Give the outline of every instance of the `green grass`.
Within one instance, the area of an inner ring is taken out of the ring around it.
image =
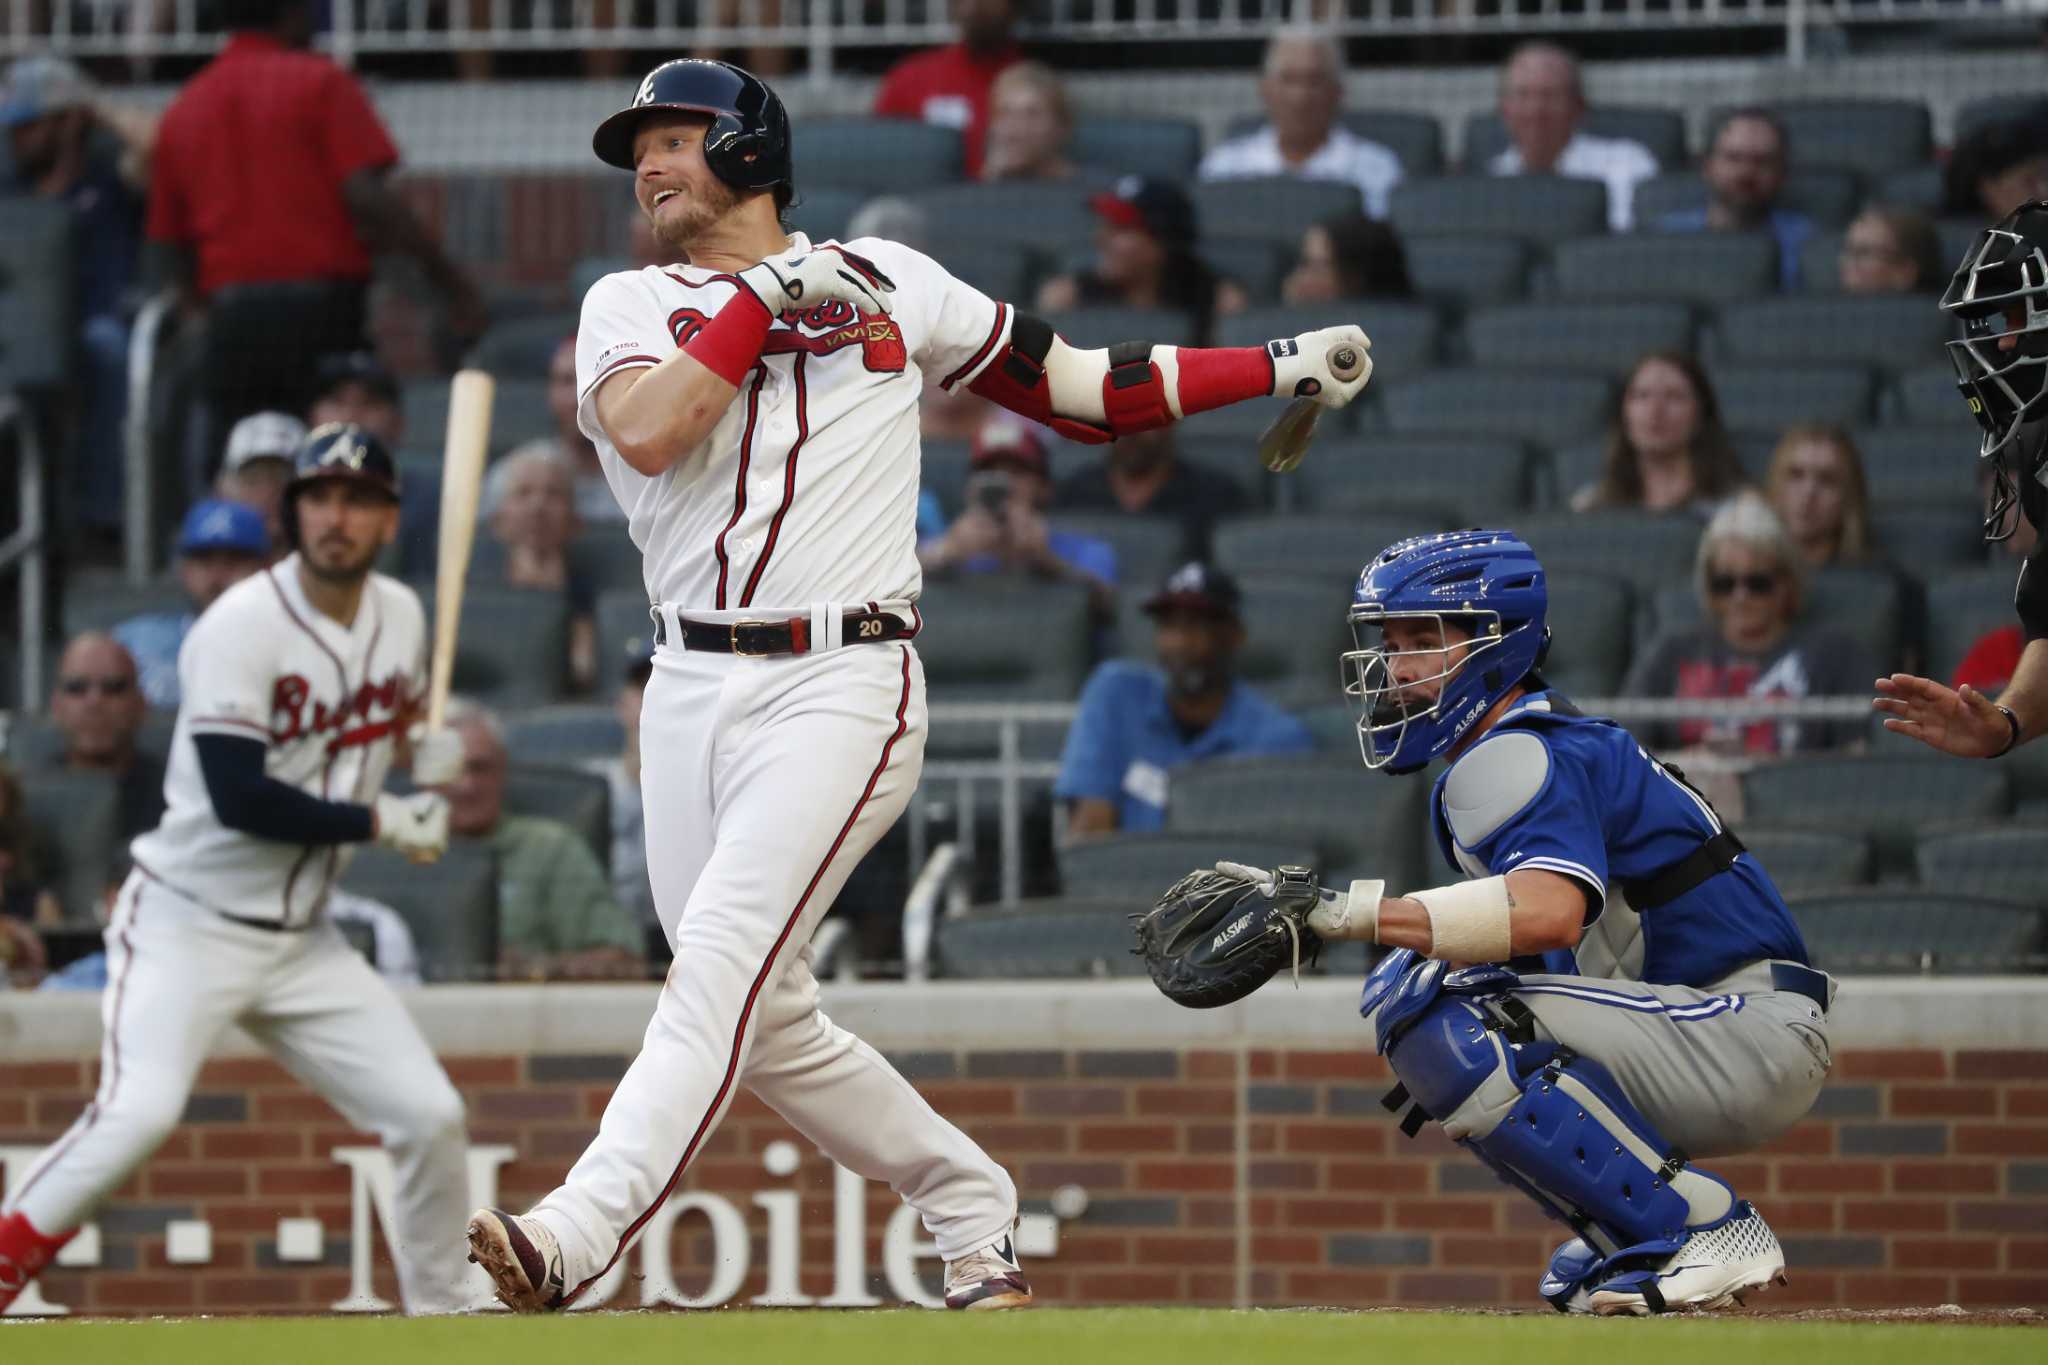
[[[25,1322],[0,1325],[0,1359],[11,1365],[96,1365],[469,1365],[606,1365],[732,1362],[766,1365],[913,1365],[927,1360],[972,1365],[1203,1365],[1207,1362],[1357,1365],[1579,1365],[1638,1356],[1661,1365],[1889,1365],[1953,1360],[1985,1365],[2048,1359],[2048,1335],[2028,1328],[1878,1323],[1790,1322],[1751,1318],[1592,1320],[1423,1313],[1377,1314],[1150,1309],[1042,1310],[1028,1313],[965,1315],[915,1311],[638,1313],[453,1319],[339,1318]]]

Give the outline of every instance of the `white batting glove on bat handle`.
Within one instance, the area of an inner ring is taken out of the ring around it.
[[[465,754],[461,736],[447,729],[429,731],[423,726],[414,726],[407,737],[411,748],[411,772],[413,783],[420,787],[439,787],[453,782],[461,775]]]
[[[444,797],[436,793],[422,792],[404,796],[385,793],[377,796],[373,804],[377,843],[395,850],[415,863],[429,863],[438,859],[447,848],[449,839],[449,805]]]
[[[1370,355],[1370,340],[1360,327],[1348,324],[1316,330],[1266,344],[1275,372],[1274,396],[1283,398],[1310,397],[1324,408],[1343,408],[1360,393],[1372,377],[1373,365]]]
[[[892,310],[893,281],[865,257],[840,247],[827,245],[802,253],[774,255],[737,273],[740,281],[758,296],[772,317],[793,310],[813,308],[832,300],[842,300],[864,313],[889,314]]]

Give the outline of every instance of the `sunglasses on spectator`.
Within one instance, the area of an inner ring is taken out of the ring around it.
[[[62,679],[58,685],[64,694],[72,696],[85,696],[96,686],[101,696],[118,697],[127,694],[133,685],[132,680],[124,676],[108,675],[96,678],[82,677],[70,677]]]
[[[1714,573],[1709,576],[1707,582],[1708,592],[1715,597],[1726,597],[1734,594],[1738,587],[1755,596],[1762,596],[1772,592],[1779,584],[1779,575],[1767,572],[1753,572],[1745,574]]]

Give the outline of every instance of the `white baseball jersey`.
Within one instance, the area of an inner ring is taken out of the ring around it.
[[[207,733],[266,741],[265,775],[322,799],[368,804],[380,790],[392,760],[401,715],[424,694],[426,629],[422,604],[408,587],[379,573],[369,575],[354,624],[346,627],[312,607],[300,586],[297,554],[229,588],[196,622],[179,652],[182,698],[165,778],[166,813],[158,828],[135,839],[131,854],[139,870],[187,899],[222,913],[299,925],[318,915],[354,849],[346,845],[296,845],[252,837],[221,825],[206,789],[193,738]]]
[[[625,369],[657,365],[688,340],[742,288],[733,276],[681,265],[608,275],[593,285],[584,301],[577,341],[580,427],[596,446],[605,475],[627,516],[629,533],[642,552],[649,597],[714,618],[763,610],[797,612],[817,604],[915,600],[922,582],[915,552],[915,513],[919,476],[919,397],[928,382],[950,389],[971,382],[1007,343],[1013,311],[951,276],[934,260],[899,243],[866,237],[845,245],[872,260],[896,285],[891,316],[863,315],[840,300],[778,317],[733,403],[701,444],[656,478],[637,473],[621,458],[597,421],[593,394],[601,381]],[[791,253],[812,249],[804,235],[792,234]]]

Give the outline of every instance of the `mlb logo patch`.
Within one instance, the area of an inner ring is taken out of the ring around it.
[[[1276,339],[1268,342],[1266,348],[1271,358],[1276,359],[1292,357],[1298,354],[1298,343],[1293,339]]]

